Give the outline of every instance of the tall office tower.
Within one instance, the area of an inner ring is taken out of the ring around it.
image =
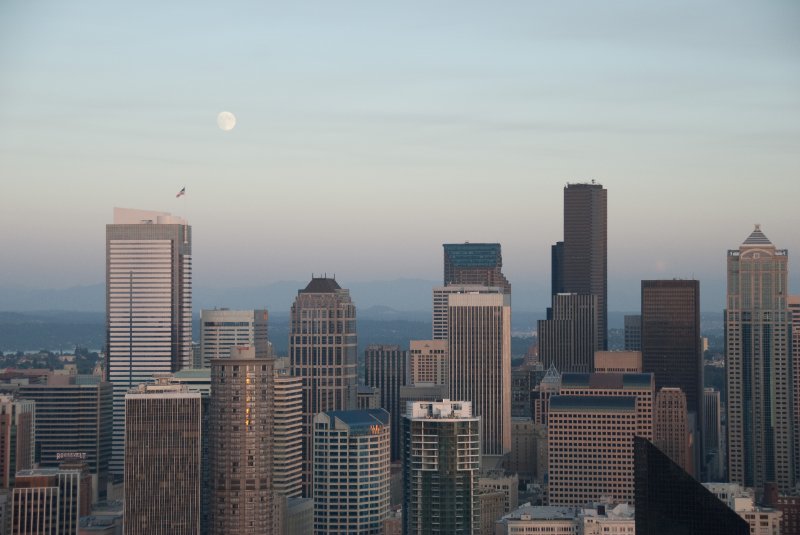
[[[266,353],[268,342],[268,310],[230,310],[226,308],[212,310],[204,309],[201,313],[201,343],[202,367],[208,368],[212,359],[227,357],[232,347],[243,346],[256,348],[259,354]]]
[[[100,376],[88,375],[77,375],[73,376],[50,374],[45,384],[21,384],[18,391],[21,398],[33,400],[35,404],[36,447],[38,452],[39,466],[45,468],[57,468],[66,456],[78,454],[87,464],[93,479],[94,499],[105,498],[111,449],[113,418],[113,392],[111,383],[100,380]]]
[[[547,367],[553,365],[562,372],[590,372],[594,370],[594,353],[601,348],[601,342],[597,335],[598,309],[596,296],[573,294],[556,294],[552,299],[551,319],[539,320],[537,325],[539,341],[539,359]]]
[[[212,500],[211,533],[216,535],[233,534],[264,534],[272,531],[273,511],[272,486],[273,450],[272,437],[274,394],[272,387],[275,360],[248,347],[231,348],[228,358],[212,359],[211,364],[211,380],[210,427],[212,434],[210,452]]]
[[[424,384],[447,384],[449,375],[447,345],[447,340],[411,340],[410,343],[408,368],[409,370],[408,385]],[[401,405],[401,411],[405,409]]]
[[[642,319],[641,315],[624,315],[624,349],[627,351],[641,351],[641,339]]]
[[[787,306],[788,284],[788,252],[776,248],[757,226],[738,250],[729,250],[727,257],[726,360],[728,412],[729,481],[749,487],[762,488],[765,482],[777,482],[780,489],[786,493],[795,483],[793,467],[790,360],[790,313]]]
[[[12,509],[15,517],[12,521],[12,533],[25,533],[69,535],[79,535],[79,517],[90,515],[91,506],[91,477],[86,469],[77,466],[62,469],[44,468],[18,471],[15,486]],[[37,520],[44,520],[44,525],[36,525]],[[52,505],[55,509],[55,515],[52,515]],[[49,501],[48,497],[54,498],[53,502]],[[37,503],[46,507],[40,508]]]
[[[548,416],[549,402],[551,397],[560,393],[561,383],[561,375],[552,364],[542,379],[531,393],[531,413],[534,424],[543,425],[547,425]]]
[[[563,261],[561,271],[563,279],[563,292],[597,296],[597,333],[598,349],[607,349],[607,190],[600,185],[593,182],[586,184],[568,184],[564,189],[564,220]]]
[[[499,293],[460,293],[449,295],[448,351],[450,360],[450,399],[470,401],[474,415],[482,419],[482,454],[486,456],[502,456],[510,451],[511,439],[511,411],[510,328],[511,318],[510,295]]]
[[[126,535],[149,535],[156,533],[183,535],[200,535],[201,423],[201,393],[189,391],[187,385],[169,384],[170,378],[166,376],[156,376],[156,384],[142,383],[125,395],[125,426],[124,531]]]
[[[564,263],[564,241],[560,241],[551,246],[551,296],[554,296],[560,293],[564,293],[563,267]]]
[[[314,532],[318,534],[338,533],[382,535],[382,525],[389,512],[390,496],[390,416],[383,408],[357,411],[330,411],[317,414],[314,419],[313,491],[314,501]]]
[[[551,398],[548,421],[548,489],[550,505],[582,506],[587,503],[607,500],[613,503],[632,503],[634,495],[633,474],[633,440],[638,432],[637,398],[633,396],[558,395]]]
[[[356,309],[350,297],[349,290],[343,288],[332,278],[313,278],[305,288],[299,291],[291,310],[291,325],[289,350],[293,375],[303,379],[303,488],[305,497],[311,497],[312,488],[313,438],[313,417],[320,412],[350,409],[356,407],[357,365]]]
[[[185,220],[160,212],[114,208],[114,223],[106,226],[106,280],[107,356],[106,377],[114,386],[114,424],[110,472],[122,476],[124,447],[125,395],[129,389],[144,381],[151,380],[154,373],[173,372],[192,365],[192,289],[191,228]]]
[[[291,365],[288,358],[277,358],[275,362],[273,383],[274,391],[273,414],[273,489],[276,495],[281,495],[291,498],[299,498],[302,494],[302,430],[303,414],[302,410],[303,390],[302,378],[291,376]]]
[[[703,424],[703,442],[704,454],[703,458],[705,466],[706,479],[713,481],[723,481],[725,477],[725,457],[722,444],[721,407],[720,392],[714,388],[706,387],[704,391],[703,402],[704,400],[702,420]]]
[[[496,287],[489,287],[477,285],[450,285],[452,286],[436,287],[433,290],[433,316],[432,320],[433,330],[433,334],[432,338],[435,340],[446,340],[448,335],[448,309],[449,297],[451,294],[470,293],[503,293],[502,288]]]
[[[525,417],[530,418],[532,415],[532,400],[531,393],[541,381],[545,375],[546,371],[540,362],[534,364],[524,363],[512,369],[511,374],[511,414],[512,418],[519,417]]]
[[[637,415],[636,434],[652,440],[653,436],[653,411],[655,395],[655,390],[653,374],[647,373],[596,373],[590,374],[566,373],[561,375],[561,382],[559,391],[561,395],[580,396],[609,396],[613,397],[630,396],[636,398],[636,411]]]
[[[35,403],[30,400],[18,399],[9,395],[0,395],[0,489],[10,489],[14,484],[15,475],[18,471],[33,468],[35,460]]]
[[[686,396],[688,411],[699,417],[701,411],[701,399],[703,388],[703,357],[700,328],[699,280],[642,280],[641,287],[641,330],[642,357],[643,371],[655,374],[656,388],[671,387],[680,388]]]
[[[659,390],[655,399],[653,422],[653,443],[685,471],[691,475],[695,475],[692,452],[691,435],[689,427],[686,397],[680,388],[665,387]]]
[[[365,351],[365,385],[371,387],[380,389],[380,407],[386,409],[390,415],[392,429],[399,430],[402,409],[400,405],[400,388],[406,384],[408,353],[396,345],[381,345],[373,344],[368,346]],[[391,458],[392,462],[400,460],[400,450],[401,438],[399,433],[393,433],[391,437]]]
[[[794,457],[795,481],[800,483],[800,295],[791,295],[787,297],[787,304],[790,311],[791,323],[791,340],[792,354],[791,358],[793,402],[794,414],[793,422],[794,434]]]
[[[460,244],[443,244],[444,252],[444,270],[443,285],[475,285],[502,288],[503,293],[511,294],[511,286],[502,272],[502,264],[501,245],[497,243],[467,243]]]
[[[472,414],[470,402],[451,401],[446,399],[439,402],[413,402],[408,404],[403,420],[404,461],[403,466],[403,533],[409,535],[442,534],[478,535],[480,527],[480,506],[477,491],[481,460],[480,419]]]

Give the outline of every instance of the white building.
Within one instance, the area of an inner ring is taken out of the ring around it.
[[[202,367],[208,368],[212,359],[227,357],[234,346],[254,347],[259,355],[267,351],[268,337],[268,310],[232,310],[225,308],[220,309],[204,309],[201,313],[201,353]]]

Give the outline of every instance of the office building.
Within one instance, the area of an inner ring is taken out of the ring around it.
[[[475,492],[478,500],[480,512],[480,522],[478,532],[481,535],[494,535],[494,530],[496,522],[505,515],[505,495],[502,491],[478,487]]]
[[[313,278],[305,288],[300,290],[291,310],[291,324],[289,350],[293,375],[302,379],[303,387],[303,474],[304,496],[311,497],[312,488],[313,438],[313,417],[320,412],[346,410],[356,408],[357,380],[357,354],[356,309],[347,289],[343,289],[333,278]]]
[[[548,453],[549,505],[581,506],[587,503],[609,500],[618,503],[633,503],[633,438],[637,435],[639,420],[637,413],[637,398],[633,396],[571,395],[560,395],[550,398],[548,425]]]
[[[113,392],[111,383],[103,381],[97,375],[62,375],[50,374],[45,383],[19,384],[19,397],[35,401],[35,419],[36,435],[35,440],[39,466],[43,468],[58,468],[66,456],[76,455],[86,462],[93,479],[93,494],[90,499],[104,499],[106,495],[113,428]]]
[[[382,535],[382,525],[389,512],[390,498],[390,415],[383,408],[359,411],[332,411],[319,413],[314,419],[314,466],[313,485],[314,507],[314,533],[339,533],[373,535]]]
[[[409,403],[403,420],[404,454],[403,468],[404,472],[403,513],[404,533],[408,535],[437,534],[478,535],[480,526],[480,502],[477,494],[478,478],[481,465],[480,419],[472,414],[472,404],[467,402],[444,400],[437,402],[419,402]]]
[[[762,502],[762,505],[780,511],[781,517],[780,533],[783,535],[796,535],[800,534],[800,494],[796,493],[792,495],[781,495],[775,483],[770,483],[765,485]]]
[[[502,264],[501,245],[497,243],[471,243],[467,242],[462,244],[443,244],[444,254],[444,270],[443,285],[475,285],[502,288],[503,293],[511,294],[511,288],[510,284],[502,272]]]
[[[303,414],[302,410],[303,390],[302,378],[291,376],[291,364],[288,358],[279,358],[274,360],[274,373],[273,386],[274,390],[273,409],[273,489],[276,494],[299,499],[302,494],[302,432]]]
[[[749,487],[761,488],[767,482],[776,482],[784,493],[794,487],[791,366],[790,313],[787,305],[788,283],[788,251],[775,248],[757,225],[738,250],[729,250],[727,258],[726,360],[727,388],[728,474],[730,481]]]
[[[0,398],[0,489],[8,489],[13,487],[15,475],[18,471],[33,468],[35,461],[35,403],[30,400],[18,399],[13,396],[2,394]]]
[[[508,468],[509,472],[517,474],[520,480],[528,482],[533,481],[536,473],[536,426],[531,418],[512,417],[512,444],[508,462]]]
[[[782,514],[777,508],[756,506],[753,489],[745,488],[736,483],[702,483],[706,488],[748,523],[751,535],[777,535],[785,533],[781,528]]]
[[[374,409],[381,408],[381,392],[379,388],[359,385],[357,388],[357,398],[356,409]]]
[[[531,393],[539,384],[547,372],[542,364],[538,362],[534,363],[524,363],[512,369],[511,374],[511,417],[532,417],[532,400]]]
[[[79,535],[79,518],[90,513],[92,500],[91,477],[83,464],[61,468],[45,468],[24,470],[17,473],[12,508],[13,513],[12,526],[12,533],[49,533],[61,535]],[[37,521],[43,522],[37,526]]]
[[[597,299],[597,309],[596,338],[598,345],[597,349],[606,350],[607,346],[607,190],[600,185],[593,182],[585,184],[567,184],[564,190],[564,222],[563,261],[558,270],[563,281],[562,292],[583,295],[595,295]]]
[[[187,385],[169,384],[170,376],[156,376],[156,384],[140,383],[125,396],[125,476],[124,531],[126,535],[151,535],[155,533],[168,533],[178,535],[198,535],[200,531],[201,430],[201,393],[189,391]]]
[[[482,467],[482,471],[479,478],[478,483],[479,488],[488,489],[502,492],[504,495],[504,509],[506,513],[517,508],[519,500],[519,479],[517,474],[507,474],[504,469],[495,469],[491,467],[487,470],[486,467]]]
[[[510,322],[511,318],[510,295],[499,293],[458,293],[449,295],[448,308],[448,350],[450,361],[450,399],[471,401],[473,414],[482,418],[482,428],[481,434],[483,455],[497,457],[509,453],[511,444],[510,367]]]
[[[642,353],[639,351],[629,351],[599,351],[595,352],[594,361],[595,372],[600,373],[642,373]]]
[[[564,293],[563,267],[564,263],[564,241],[560,241],[551,246],[551,296],[554,296],[560,293]]]
[[[396,345],[384,345],[370,344],[365,351],[365,386],[379,388],[380,402],[379,407],[389,411],[392,429],[399,430],[402,410],[400,403],[400,388],[406,385],[408,360],[408,353]],[[393,433],[391,437],[391,458],[393,462],[400,459],[400,448],[401,438],[399,433]]]
[[[407,381],[409,385],[426,384],[440,385],[447,384],[449,374],[447,346],[446,338],[437,340],[410,340],[409,358],[409,376]]]
[[[202,363],[202,367],[206,368],[210,367],[211,360],[227,357],[233,347],[254,347],[259,354],[266,354],[268,342],[268,310],[231,310],[223,307],[222,309],[205,309],[201,311],[201,336],[200,347]]]
[[[255,348],[237,347],[230,350],[229,357],[211,360],[211,377],[210,428],[212,433],[210,453],[212,501],[211,522],[211,533],[217,535],[232,534],[259,534],[271,531],[273,526],[273,507],[272,485],[273,451],[272,436],[274,396],[272,385],[274,370],[274,359],[266,355],[257,353]]]
[[[594,353],[601,349],[600,340],[597,336],[597,325],[598,319],[597,296],[570,293],[553,295],[550,318],[538,321],[537,325],[539,341],[539,359],[547,367],[553,365],[562,372],[590,372],[594,370]]]
[[[448,334],[448,315],[449,297],[451,294],[474,293],[503,293],[502,288],[476,285],[449,285],[451,286],[437,287],[433,288],[433,299],[432,336],[433,340],[447,340]]]
[[[641,315],[624,315],[624,349],[627,351],[641,351],[641,336],[642,320]]]
[[[448,385],[439,385],[422,384],[418,385],[401,387],[400,392],[400,407],[405,408],[409,402],[422,401],[434,402],[449,398],[450,390]]]
[[[534,424],[547,425],[547,421],[549,401],[552,396],[560,394],[561,382],[561,375],[552,363],[544,376],[537,386],[531,391],[531,411]]]
[[[794,430],[794,455],[795,481],[800,483],[800,295],[791,295],[787,297],[787,305],[790,311],[791,331],[791,343],[792,351],[791,358],[793,402],[794,412],[793,426]]]
[[[573,507],[541,506],[533,506],[527,503],[502,517],[497,523],[495,533],[499,535],[527,535],[532,534],[563,535],[575,535],[577,531],[577,508]]]
[[[706,479],[713,481],[725,481],[725,452],[722,443],[721,409],[720,392],[714,388],[708,387],[704,389],[704,412],[702,420],[703,424],[703,436],[704,458]]]
[[[107,352],[106,379],[113,384],[114,395],[112,457],[110,463],[110,472],[121,477],[123,470],[125,394],[141,382],[152,380],[154,373],[169,373],[192,365],[192,285],[191,228],[185,220],[163,212],[114,208],[114,223],[106,225],[106,290]]]
[[[692,436],[689,426],[686,397],[680,388],[672,388],[666,387],[659,390],[655,398],[653,422],[653,442],[656,446],[689,474],[695,476],[692,451]]]

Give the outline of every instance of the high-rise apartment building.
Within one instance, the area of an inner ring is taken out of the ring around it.
[[[22,534],[39,534],[78,535],[80,517],[89,515],[92,503],[91,492],[91,478],[87,470],[79,466],[59,468],[43,468],[19,471],[17,474],[13,496],[12,515],[12,532]]]
[[[584,184],[567,184],[564,189],[564,229],[563,254],[561,264],[554,272],[554,280],[560,277],[563,282],[561,292],[597,296],[597,322],[596,326],[599,349],[607,350],[607,190],[601,185],[593,182]]]
[[[170,376],[156,376],[156,384],[140,383],[125,396],[124,534],[129,535],[175,534],[180,535],[200,535],[201,427],[201,393],[189,391],[186,385],[170,384]]]
[[[314,501],[314,532],[318,534],[339,533],[371,535],[382,535],[383,523],[389,512],[390,496],[390,420],[388,412],[383,409],[356,411],[330,411],[317,414],[314,419],[313,491]]]
[[[502,288],[498,287],[490,287],[478,285],[449,285],[451,286],[435,287],[433,290],[433,299],[432,336],[433,340],[446,340],[448,335],[448,310],[449,296],[452,294],[469,293],[502,293]]]
[[[800,483],[800,295],[790,295],[787,299],[787,304],[790,311],[791,325],[791,343],[792,351],[791,358],[793,403],[794,413],[793,421],[794,435],[794,457],[795,481]]]
[[[380,407],[385,409],[390,413],[391,426],[392,430],[399,430],[402,410],[400,403],[400,388],[406,385],[408,360],[408,353],[396,345],[383,345],[373,344],[368,346],[365,351],[365,385],[379,389],[380,397]],[[400,459],[400,453],[401,435],[396,432],[391,435],[391,458],[393,462]]]
[[[726,360],[728,412],[728,474],[730,481],[749,487],[761,488],[765,482],[776,482],[785,493],[794,486],[792,415],[792,390],[790,356],[790,312],[787,305],[788,287],[788,251],[775,248],[757,225],[738,250],[729,250],[727,257]]]
[[[624,349],[627,351],[641,351],[641,338],[642,320],[641,315],[624,315]]]
[[[106,264],[107,378],[114,386],[114,420],[112,452],[110,472],[121,476],[123,469],[125,397],[128,390],[145,381],[151,380],[154,373],[169,373],[192,365],[192,289],[191,228],[185,220],[160,212],[114,208],[114,223],[106,225]]]
[[[272,386],[275,359],[256,352],[255,348],[241,347],[231,349],[228,357],[211,360],[211,378],[210,427],[212,435],[210,451],[212,501],[211,520],[211,533],[215,535],[238,534],[253,535],[271,532],[273,527],[273,501],[272,490],[273,448],[272,439],[274,392]]]
[[[266,354],[268,341],[268,310],[231,310],[223,307],[222,309],[204,309],[201,313],[201,353],[202,367],[209,367],[212,359],[223,358],[228,356],[232,348],[240,346],[253,347],[260,354]]]
[[[440,534],[478,535],[480,526],[480,506],[477,491],[481,460],[480,419],[472,414],[470,402],[444,400],[439,402],[409,402],[403,421],[404,462],[403,467],[403,515],[404,533],[409,535]]]
[[[291,376],[291,365],[288,358],[275,358],[273,386],[274,390],[273,409],[273,430],[272,434],[273,444],[273,488],[276,495],[281,495],[291,498],[299,498],[302,494],[302,460],[303,387],[302,378]]]
[[[410,374],[406,382],[411,385],[424,384],[438,385],[447,384],[449,376],[447,345],[446,339],[439,340],[410,340],[408,369]]]
[[[475,285],[502,288],[504,293],[512,293],[510,284],[502,272],[502,264],[501,245],[497,243],[471,243],[467,242],[462,244],[443,244],[444,254],[444,270],[443,285]]]
[[[66,457],[77,456],[86,462],[93,479],[94,498],[105,498],[111,452],[113,417],[113,393],[111,384],[94,375],[64,375],[50,374],[45,383],[20,384],[18,392],[20,397],[35,401],[36,446],[39,466],[45,468],[58,468]]]
[[[601,342],[597,336],[598,309],[596,295],[569,294],[558,294],[552,297],[552,306],[549,319],[538,321],[539,360],[547,367],[553,365],[562,372],[590,372],[594,370],[594,353],[601,348]]]
[[[15,475],[18,471],[33,468],[35,461],[35,402],[8,395],[0,395],[0,489],[8,489],[13,486]]]
[[[346,410],[356,407],[357,381],[357,352],[356,309],[347,289],[343,289],[333,278],[313,278],[305,288],[300,290],[291,310],[291,324],[289,350],[293,375],[303,380],[303,474],[304,496],[310,497],[312,490],[313,436],[313,417],[320,412]]]
[[[725,481],[725,454],[722,441],[721,408],[720,392],[714,388],[708,387],[704,389],[703,421],[703,442],[706,479],[712,481]]]
[[[694,458],[692,451],[693,446],[691,442],[692,438],[689,426],[686,397],[680,388],[665,387],[659,390],[655,399],[653,422],[653,443],[685,471],[691,475],[695,474],[693,462]]]
[[[511,409],[510,322],[511,318],[510,295],[501,293],[476,293],[450,293],[448,304],[448,350],[450,361],[450,399],[471,401],[473,414],[482,419],[482,453],[486,456],[502,456],[510,451],[511,439]]]

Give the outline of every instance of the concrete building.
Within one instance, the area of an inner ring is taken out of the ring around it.
[[[272,481],[274,493],[292,498],[300,498],[302,494],[302,434],[303,412],[302,406],[303,392],[302,378],[291,376],[291,365],[288,358],[279,358],[274,360],[274,370],[273,387],[274,391],[272,411],[273,468]],[[290,506],[294,503],[290,501]]]
[[[495,535],[577,535],[577,509],[573,507],[539,506],[533,506],[526,504],[503,516],[496,524]]]
[[[790,316],[787,300],[788,288],[788,251],[776,249],[757,225],[738,250],[729,250],[727,257],[726,362],[728,396],[727,424],[728,436],[728,474],[730,481],[749,487],[761,488],[767,482],[776,481],[782,491],[787,492],[795,486],[793,445]]]
[[[781,527],[782,515],[781,510],[765,507],[755,505],[754,495],[752,489],[745,488],[736,483],[702,483],[705,487],[749,524],[751,535],[782,535]]]
[[[512,418],[511,425],[511,429],[512,441],[508,464],[508,470],[512,473],[517,473],[520,480],[529,482],[534,480],[536,469],[536,441],[535,424],[531,418]]]
[[[403,512],[404,532],[408,535],[439,534],[478,535],[480,528],[480,502],[476,493],[481,462],[480,453],[480,419],[472,414],[472,403],[444,400],[440,402],[421,402],[409,403],[403,422],[404,450],[404,497]]]
[[[279,519],[273,532],[277,535],[314,535],[314,520],[313,499],[309,498],[293,497],[288,498],[284,495],[276,494],[275,499],[277,507],[275,516]]]
[[[594,364],[595,372],[600,373],[643,373],[642,362],[642,355],[641,351],[629,351],[596,351],[594,357]]]
[[[479,488],[499,491],[504,494],[504,512],[507,513],[517,508],[519,501],[518,497],[519,487],[519,479],[517,474],[507,475],[504,470],[488,470],[484,469],[479,478],[478,484]]]
[[[151,535],[155,534],[198,535],[200,531],[201,429],[201,393],[189,391],[185,385],[170,384],[168,376],[157,376],[155,384],[141,383],[125,396],[125,490],[124,531],[126,535]]]
[[[314,514],[314,531],[318,534],[336,533],[382,535],[384,519],[389,515],[390,493],[390,418],[388,412],[382,409],[359,411],[333,411],[320,413],[314,419],[314,474],[313,478]]]
[[[658,391],[655,400],[653,422],[653,444],[667,455],[684,470],[691,475],[695,476],[692,438],[693,438],[689,425],[686,397],[680,388],[673,388],[665,387]]]
[[[428,384],[439,385],[447,384],[449,374],[447,344],[446,338],[438,340],[411,340],[408,360],[409,376],[407,380],[408,385]]]
[[[268,310],[231,310],[223,307],[222,309],[205,309],[201,311],[201,336],[200,347],[202,363],[202,367],[209,368],[213,359],[223,358],[228,356],[233,347],[253,347],[261,354],[267,353],[268,335]]]
[[[451,286],[436,287],[432,289],[433,297],[432,338],[435,340],[447,340],[448,336],[448,318],[449,296],[452,294],[475,293],[503,293],[502,288],[477,285],[449,285]]]
[[[107,330],[106,379],[113,384],[114,396],[112,454],[110,472],[122,477],[125,428],[125,394],[139,383],[152,380],[155,373],[170,373],[192,365],[192,293],[191,226],[183,219],[161,212],[114,208],[114,223],[106,225],[106,312]]]
[[[547,425],[547,416],[549,405],[549,399],[554,395],[559,394],[561,386],[561,375],[552,363],[545,375],[540,382],[531,393],[532,419],[535,424]]]
[[[388,411],[391,419],[391,428],[399,431],[401,415],[403,411],[400,405],[400,388],[406,385],[408,361],[408,352],[395,345],[383,345],[374,344],[367,346],[365,352],[365,385],[379,389],[380,401],[379,407]],[[400,459],[400,448],[401,438],[399,433],[394,433],[391,438],[391,458],[393,462]]]
[[[794,434],[794,456],[795,482],[800,484],[800,295],[791,295],[787,297],[787,305],[790,311],[791,325],[791,343],[792,351],[791,358],[793,402],[794,412],[793,422]]]
[[[763,495],[762,504],[765,508],[775,509],[781,512],[781,522],[780,531],[781,535],[796,535],[800,534],[800,496],[796,493],[793,495],[784,495],[780,494],[776,484],[770,483],[765,486]]]
[[[39,466],[43,468],[57,468],[66,456],[77,455],[87,463],[93,479],[93,492],[88,498],[93,501],[105,498],[108,479],[113,427],[113,390],[111,384],[94,375],[62,375],[50,374],[45,383],[21,384],[18,389],[19,397],[35,401],[35,440]]]
[[[602,348],[602,341],[598,337],[598,305],[597,296],[572,293],[561,293],[553,296],[551,312],[546,320],[538,320],[537,325],[539,340],[539,360],[547,367],[554,366],[562,372],[592,372],[594,368],[594,353]]]
[[[419,384],[418,385],[401,387],[400,392],[400,406],[406,408],[409,402],[422,401],[434,402],[449,398],[450,389],[448,384],[441,385]]]
[[[13,487],[15,475],[18,471],[33,468],[35,461],[35,401],[20,399],[13,396],[2,394],[0,398],[0,488],[9,489]]]
[[[505,507],[506,498],[505,494],[501,491],[488,488],[479,488],[475,491],[479,503],[480,513],[480,525],[478,531],[479,535],[494,535],[495,527],[496,522],[503,517],[506,512]]]
[[[13,497],[14,501],[12,509],[12,533],[52,533],[60,535],[78,535],[80,517],[90,514],[92,499],[92,486],[91,477],[85,464],[81,463],[68,467],[24,470],[17,473]],[[53,511],[48,506],[47,496],[55,497],[55,510],[55,522],[50,524],[52,516],[48,511]],[[37,520],[42,520],[45,525],[36,525]]]
[[[359,385],[357,388],[357,401],[356,408],[360,410],[365,409],[374,409],[381,408],[381,390],[378,388]]]
[[[511,318],[510,295],[501,293],[458,293],[449,295],[448,314],[449,318],[448,349],[450,360],[450,398],[471,402],[474,415],[482,418],[482,454],[486,456],[499,457],[509,453],[511,444],[510,383],[510,361],[511,343],[510,328]]]
[[[636,533],[635,518],[635,512],[634,508],[627,504],[619,504],[613,507],[599,504],[596,508],[582,509],[578,516],[578,522],[577,531],[579,535],[633,535]]]
[[[546,374],[546,370],[540,362],[534,363],[524,363],[512,369],[511,374],[511,417],[532,417],[532,402],[531,393],[539,384]]]
[[[10,522],[10,535],[59,535],[59,489],[57,477],[53,474],[49,474],[36,477],[24,477],[18,486],[13,489]],[[23,474],[28,471],[22,471]]]
[[[714,388],[708,387],[704,389],[703,426],[703,440],[705,471],[707,478],[713,481],[725,481],[725,450],[722,443],[721,409],[720,392]]]
[[[476,285],[502,288],[503,293],[511,294],[511,286],[502,272],[502,264],[501,245],[497,243],[471,243],[467,242],[462,244],[443,244],[444,254],[444,268],[443,285]]]
[[[641,351],[641,315],[624,315],[624,349],[627,351]]]
[[[550,505],[582,506],[587,503],[608,500],[617,503],[632,503],[634,499],[633,456],[633,439],[639,428],[639,417],[637,413],[637,400],[636,396],[560,395],[551,398],[548,427],[548,492]]]

